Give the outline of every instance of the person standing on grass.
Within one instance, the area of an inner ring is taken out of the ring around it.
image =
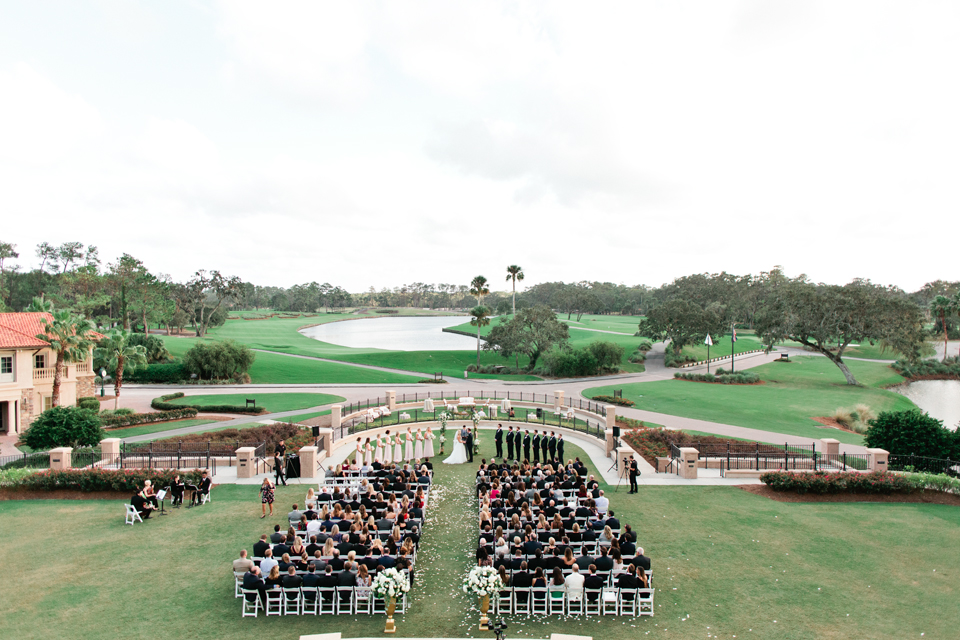
[[[264,477],[260,490],[262,513],[261,519],[265,518],[267,514],[266,512],[268,503],[270,510],[270,515],[273,516],[273,508],[275,489],[273,484],[268,477]]]
[[[285,471],[284,466],[284,460],[279,450],[275,450],[274,459],[274,467],[275,477],[274,486],[278,485],[281,483],[286,487]]]

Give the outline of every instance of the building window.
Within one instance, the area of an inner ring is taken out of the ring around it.
[[[35,363],[34,365],[35,369],[44,369],[46,366],[46,359],[44,354],[35,354]]]
[[[12,356],[2,356],[0,359],[0,375],[13,373],[13,360]]]
[[[45,411],[52,408],[53,406],[52,400],[52,396],[42,396],[42,410]]]

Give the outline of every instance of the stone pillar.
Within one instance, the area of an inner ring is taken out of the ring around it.
[[[638,455],[630,446],[621,446],[616,449],[616,459],[618,462],[618,476],[622,478],[628,478],[628,466],[623,463],[624,458],[629,458],[632,456]]]
[[[253,447],[241,447],[236,450],[237,464],[237,475],[238,479],[246,479],[253,478],[256,474],[256,464],[254,458],[256,449]]]
[[[690,447],[680,447],[680,474],[683,479],[698,479],[698,465],[699,453],[697,449]]]
[[[396,410],[396,391],[392,390],[386,391],[387,407],[392,411]]]
[[[323,439],[322,445],[327,457],[331,457],[333,452],[334,438],[334,432],[332,428],[319,427],[318,437]]]
[[[822,455],[839,455],[839,441],[831,438],[824,438],[820,440],[822,449]]]
[[[888,471],[888,463],[889,453],[885,450],[877,448],[868,448],[869,460],[868,467],[870,471]]]
[[[342,405],[336,404],[331,406],[331,429],[338,429],[341,427],[342,417]]]
[[[13,400],[7,401],[7,414],[5,417],[5,424],[7,425],[9,434],[18,434],[19,432],[17,421],[17,401]]]
[[[315,479],[317,476],[318,448],[314,446],[303,447],[299,450],[300,462],[300,477],[307,479]]]
[[[612,429],[605,429],[605,455],[610,458],[613,453],[616,446],[616,439],[614,436]]]
[[[121,453],[121,439],[117,438],[107,438],[100,441],[101,453],[101,457],[104,465],[116,466],[120,469],[119,461]]]
[[[564,390],[554,390],[554,411],[556,412],[561,410],[563,406],[564,394]]]
[[[605,413],[606,429],[612,430],[616,425],[616,406],[612,405],[608,405],[605,409]]]
[[[61,447],[59,448],[52,449],[49,451],[50,463],[50,469],[53,470],[71,469],[72,459],[72,447]]]

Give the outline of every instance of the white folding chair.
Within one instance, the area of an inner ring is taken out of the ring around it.
[[[373,614],[373,598],[370,587],[354,588],[354,601],[355,613],[360,614],[358,613]]]
[[[549,608],[547,588],[545,587],[531,587],[532,611],[534,615],[538,614],[545,615],[549,614]]]
[[[619,589],[615,587],[603,587],[601,595],[601,614],[606,615],[609,613],[613,615],[618,615],[618,597]]]
[[[584,601],[585,613],[587,616],[594,615],[601,615],[601,599],[602,589],[584,589]]]
[[[618,610],[618,615],[625,615],[636,616],[638,611],[638,600],[637,589],[619,589]]]
[[[263,609],[263,605],[260,600],[258,590],[253,590],[241,589],[243,597],[242,617],[257,617],[257,611]]]
[[[337,589],[334,587],[325,587],[323,588],[318,588],[318,601],[319,605],[318,615],[322,615],[329,614],[334,615],[337,613],[336,608],[336,601]]]
[[[303,615],[319,615],[319,596],[317,587],[301,587],[301,610]]]
[[[354,614],[354,588],[352,587],[341,586],[337,588],[337,596],[335,613],[339,614]]]
[[[134,523],[138,521],[142,523],[143,521],[137,510],[136,510],[132,504],[126,504],[125,524],[133,525]]]
[[[281,589],[276,588],[267,590],[267,600],[265,604],[265,614],[268,616],[273,615],[282,616],[283,598],[283,593]]]
[[[201,504],[205,504],[212,501],[212,491],[208,491],[207,493],[201,494]]]
[[[550,615],[555,614],[564,615],[565,611],[566,595],[565,590],[557,591],[551,590],[548,597],[549,606],[548,611]]]
[[[385,614],[387,610],[387,604],[385,599],[372,596],[372,614]]]
[[[234,571],[233,573],[235,580],[235,598],[240,598],[242,595],[242,581],[244,572],[238,572]]]
[[[300,615],[301,609],[301,593],[300,588],[282,588],[283,598],[283,611],[284,615]]]
[[[572,615],[577,614],[582,615],[584,612],[584,603],[583,599],[584,591],[581,587],[580,589],[568,589],[566,593],[567,607],[567,614]]]
[[[498,614],[513,614],[513,588],[508,587],[499,591],[496,599],[495,600],[495,609]]]
[[[640,616],[646,615],[653,616],[654,614],[654,588],[647,588],[645,589],[639,589],[638,592],[637,604]]]
[[[530,587],[513,587],[514,606],[514,613],[519,614],[524,614],[529,615],[532,611],[532,596]]]

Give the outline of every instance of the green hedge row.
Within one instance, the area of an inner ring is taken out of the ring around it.
[[[199,412],[216,413],[232,413],[259,414],[266,413],[267,409],[260,407],[245,407],[237,405],[198,405],[176,404],[167,401],[184,397],[184,393],[180,392],[176,392],[153,399],[151,403],[151,407],[159,411],[166,411],[179,410],[185,408],[191,408],[195,409]]]
[[[593,396],[591,400],[627,407],[634,406],[634,402],[630,400],[612,396],[604,395]]]
[[[760,382],[760,378],[757,374],[749,373],[738,373],[722,374],[718,375],[702,373],[686,373],[676,372],[673,378],[702,382],[726,384],[755,384]]]
[[[161,384],[169,384],[178,383],[189,378],[188,374],[181,363],[156,363],[140,367],[128,373],[125,373],[124,378],[126,382]]]
[[[181,408],[150,413],[136,413],[124,415],[101,416],[104,427],[109,428],[125,427],[146,424],[191,418],[197,416],[198,410],[192,407],[181,407]]]
[[[906,378],[956,378],[960,379],[960,357],[955,356],[947,358],[945,363],[934,359],[922,360],[916,363],[910,363],[902,360],[898,360],[892,365],[895,370]]]
[[[190,484],[197,484],[201,477],[201,470],[179,470],[133,469],[109,470],[95,468],[88,469],[46,470],[27,475],[5,479],[5,486],[31,490],[71,490],[87,492],[106,491],[128,491],[132,493],[142,488],[145,480],[149,479],[158,489],[170,485],[175,475],[179,474],[184,482]]]
[[[906,475],[880,471],[867,474],[852,472],[841,472],[829,473],[821,472],[807,473],[778,471],[761,474],[760,480],[774,490],[795,492],[799,494],[811,493],[817,494],[864,493],[880,494],[909,493],[919,489],[915,480]]]

